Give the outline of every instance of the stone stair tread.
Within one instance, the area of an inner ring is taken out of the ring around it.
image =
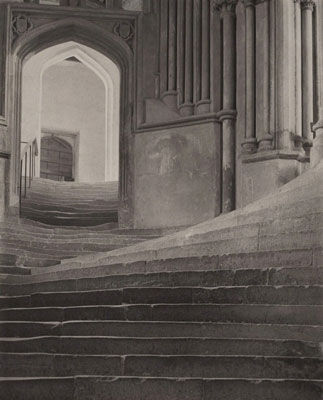
[[[253,304],[306,305],[323,305],[323,285],[282,285],[276,286],[268,285],[228,286],[213,287],[193,286],[167,287],[163,286],[157,287],[124,287],[120,289],[86,290],[80,291],[70,291],[34,292],[28,295],[14,296],[4,296],[0,295],[0,306],[5,307],[9,305],[13,306],[20,303],[26,307],[40,305],[38,306],[63,305],[91,305],[126,304],[141,304],[145,299],[145,304],[153,304],[157,302],[163,303],[168,302],[181,304],[185,303],[198,304],[219,303],[224,304],[230,301],[230,304]]]
[[[205,377],[209,377],[262,378],[297,378],[318,379],[322,378],[323,361],[315,357],[307,357],[236,355],[144,355],[125,355],[120,356],[108,355],[84,355],[54,354],[37,352],[33,353],[8,353],[0,352],[0,362],[7,367],[2,371],[9,376],[50,376],[57,374],[63,376],[70,372],[80,375],[92,373],[96,375],[103,370],[108,374],[141,376]]]
[[[237,338],[282,339],[289,340],[322,341],[323,335],[323,326],[313,325],[260,324],[252,323],[212,322],[148,321],[150,322],[136,321],[106,321],[88,320],[86,321],[68,321],[64,322],[52,321],[0,321],[1,334],[7,333],[15,337],[31,337],[43,334],[48,335],[54,334],[76,336],[82,334],[86,336],[110,336],[125,337],[129,336],[129,330],[133,337],[150,337],[161,338],[165,336],[170,337],[192,337]]]
[[[147,265],[138,264],[129,266],[118,265],[77,270],[68,276],[64,271],[56,273],[46,273],[27,276],[23,278],[6,278],[7,289],[19,289],[20,293],[34,291],[63,291],[116,289],[122,287],[131,287],[129,284],[154,287],[175,285],[185,286],[204,285],[204,287],[217,286],[225,286],[256,285],[304,285],[323,284],[323,268],[299,267],[276,268],[240,269],[231,270],[225,269],[204,270],[160,271],[146,271]],[[5,294],[5,287],[0,284]]]
[[[313,305],[309,306],[303,305],[242,304],[136,304],[124,305],[95,306],[49,307],[11,308],[0,310],[0,316],[3,320],[60,321],[91,320],[154,321],[184,321],[188,322],[197,321],[202,322],[206,321],[221,322],[277,323],[309,325],[323,325],[323,306]]]
[[[63,354],[120,355],[156,355],[160,356],[191,355],[201,356],[226,355],[236,356],[253,355],[257,356],[316,357],[320,357],[321,353],[319,343],[295,340],[242,338],[176,337],[165,337],[161,338],[145,337],[87,336],[41,336],[26,338],[0,338],[0,352],[11,353],[32,353],[37,352],[55,354]]]

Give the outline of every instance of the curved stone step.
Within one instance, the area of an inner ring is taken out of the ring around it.
[[[283,340],[240,339],[208,338],[167,338],[97,337],[93,336],[89,337],[77,336],[45,336],[47,337],[19,338],[0,338],[0,352],[11,353],[33,353],[40,352],[45,353],[107,355],[132,355],[139,354],[162,355],[251,355],[297,357],[320,357],[321,353],[320,343],[299,341]]]
[[[153,304],[149,305],[143,304],[132,305],[61,307],[19,308],[0,309],[0,319],[10,321],[61,321],[94,320],[109,321],[107,320],[134,321],[158,321],[221,322],[277,324],[323,325],[323,306],[279,305],[264,305],[200,304]]]
[[[195,270],[182,271],[146,272],[147,265],[139,263],[131,267],[120,265],[105,267],[77,270],[78,274],[70,273],[70,279],[66,272],[65,277],[60,277],[60,273],[37,274],[22,278],[16,277],[9,277],[1,280],[0,287],[2,295],[28,294],[38,292],[116,289],[127,287],[148,286],[155,287],[166,286],[170,287],[179,286],[200,286],[205,287],[230,286],[271,285],[275,286],[284,285],[323,285],[323,268],[302,267],[251,269],[219,270],[193,271]]]
[[[311,341],[318,342],[322,341],[323,333],[323,326],[271,324],[234,323],[226,322],[176,322],[168,321],[166,322],[154,321],[145,322],[141,321],[71,321],[63,322],[7,321],[0,321],[0,335],[3,337],[25,337],[58,335],[73,336],[103,336],[128,337],[130,332],[133,337],[153,337],[157,338],[170,337],[225,338],[270,339],[277,339]]]
[[[109,376],[72,377],[68,376],[64,378],[59,377],[45,378],[5,378],[0,381],[0,400],[6,400],[10,399],[21,400],[90,400],[94,395],[97,400],[207,400],[217,399],[222,400],[230,399],[249,400],[321,400],[323,389],[323,381],[315,380],[286,380],[280,379],[276,380],[260,379],[255,380],[239,379],[222,379],[210,378],[206,379],[188,378],[131,377]]]
[[[202,287],[140,287],[117,289],[96,290],[90,291],[58,292],[37,293],[27,296],[15,296],[17,297],[0,296],[0,308],[19,307],[58,307],[67,305],[71,306],[100,305],[143,304],[169,303],[176,304],[190,303],[195,304],[266,304],[289,305],[323,305],[323,286],[258,286],[217,287],[206,288]]]
[[[129,376],[188,377],[218,378],[289,379],[318,379],[322,378],[323,361],[316,358],[279,357],[259,356],[162,356],[145,355],[115,356],[53,354],[39,353],[0,353],[0,365],[3,376],[22,377],[85,375],[99,375],[103,370],[106,375]]]

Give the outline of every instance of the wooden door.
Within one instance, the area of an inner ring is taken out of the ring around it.
[[[73,172],[73,150],[71,145],[66,141],[60,138],[53,136],[46,136],[41,139],[41,160],[40,176],[43,178],[49,179],[57,181],[74,181]]]

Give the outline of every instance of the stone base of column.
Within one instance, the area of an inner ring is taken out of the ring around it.
[[[268,133],[269,134],[265,134],[263,138],[259,139],[258,146],[258,151],[265,151],[272,150],[273,148],[273,137],[272,135]]]
[[[280,156],[285,157],[292,156],[292,154],[281,154],[275,151],[276,152],[268,152],[268,157],[270,156],[269,153],[273,153],[272,156],[276,156],[277,158],[259,160],[251,162],[249,159],[247,163],[243,162],[239,169],[237,181],[237,207],[239,208],[262,198],[276,191],[282,186],[295,178],[302,173],[308,164],[303,162],[299,162],[297,158],[297,154],[294,154],[295,159],[281,159]],[[260,153],[254,156],[260,156]]]
[[[257,150],[257,139],[255,138],[246,138],[242,144],[242,152],[245,154],[251,154],[256,152]]]
[[[179,109],[178,108],[178,104],[177,91],[167,91],[162,94],[161,98],[165,105],[167,105],[170,109],[175,110]]]
[[[200,100],[196,105],[196,114],[200,115],[203,114],[211,112],[210,111],[210,109],[211,101],[208,99],[204,100]]]
[[[189,116],[194,115],[194,111],[195,107],[193,103],[184,103],[179,106],[179,111],[182,117],[183,116]]]

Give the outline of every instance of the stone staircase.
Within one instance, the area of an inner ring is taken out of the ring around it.
[[[52,225],[67,226],[91,226],[114,222],[118,222],[118,182],[97,183],[92,184],[69,182],[58,182],[40,178],[34,178],[30,188],[27,188],[26,197],[23,197],[22,202],[21,213],[22,217]]]
[[[243,209],[170,235],[108,252],[85,255],[63,261],[58,265],[32,271],[32,275],[1,275],[0,352],[0,399],[119,400],[322,400],[323,386],[322,340],[323,336],[323,262],[322,255],[323,163],[304,174],[274,194]]]
[[[18,266],[37,268],[42,268],[58,264],[63,260],[86,254],[90,255],[99,252],[104,252],[135,244],[158,237],[168,231],[166,230],[135,230],[119,229],[115,223],[110,223],[92,227],[58,227],[54,225],[50,225],[38,223],[32,223],[26,220],[9,219],[1,223],[0,230],[0,271],[6,268],[16,272]],[[10,267],[16,266],[15,271]]]

